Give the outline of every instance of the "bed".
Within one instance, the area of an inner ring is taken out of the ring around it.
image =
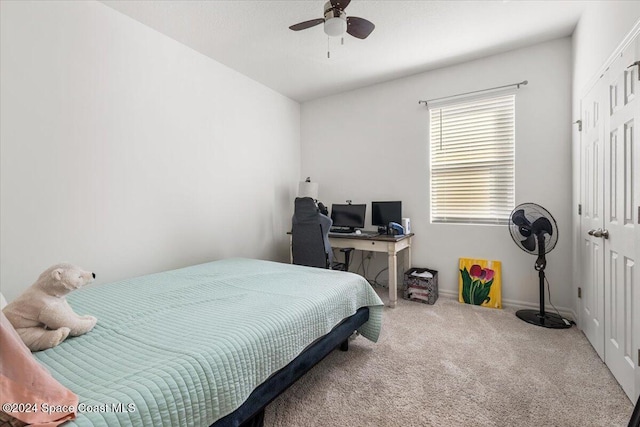
[[[337,346],[345,342],[354,331],[375,342],[380,332],[383,304],[366,280],[356,274],[258,260],[228,259],[78,290],[66,297],[77,313],[95,315],[98,319],[98,325],[88,334],[67,340],[57,347],[33,354],[59,382],[79,395],[79,409],[76,420],[68,422],[64,426],[105,426],[122,425],[145,426],[257,426],[262,424],[264,406]]]

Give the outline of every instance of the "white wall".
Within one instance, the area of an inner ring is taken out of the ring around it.
[[[639,24],[640,16],[640,1],[594,1],[588,3],[574,32],[572,41],[573,45],[573,78],[572,117],[574,121],[581,117],[580,100],[588,91],[600,74],[604,71],[603,67],[628,34]],[[573,206],[577,206],[580,201],[580,134],[577,126],[574,126],[572,136],[573,190]],[[574,296],[576,308],[578,307],[577,288],[580,284],[580,273],[581,269],[580,256],[580,217],[574,209],[573,213],[574,269]]]
[[[69,261],[96,272],[99,283],[232,256],[287,260],[291,208],[300,176],[300,105],[100,3],[84,1],[10,2],[1,3],[0,65],[1,123],[0,280],[2,291],[10,301],[35,280],[40,272],[56,262]]]
[[[529,80],[529,84],[518,91],[516,98],[516,203],[535,202],[547,208],[558,221],[560,233],[559,244],[548,256],[547,276],[551,284],[552,302],[558,307],[573,309],[572,288],[571,213],[571,39],[565,38],[526,48],[373,86],[302,104],[301,142],[302,174],[320,183],[320,200],[328,204],[347,200],[369,203],[373,200],[403,200],[403,216],[412,218],[412,230],[416,233],[412,266],[429,267],[439,271],[439,287],[442,292],[458,295],[458,257],[472,257],[501,260],[503,264],[503,301],[538,307],[538,278],[534,268],[535,257],[520,250],[511,239],[507,226],[478,226],[431,224],[429,218],[428,110],[417,101]],[[381,259],[380,267],[386,266],[386,259]]]
[[[579,99],[587,89],[586,85],[590,83],[599,71],[610,56],[640,19],[640,1],[619,1],[609,0],[607,1],[589,1],[573,34],[573,56],[574,68],[573,72],[574,94],[574,99]]]

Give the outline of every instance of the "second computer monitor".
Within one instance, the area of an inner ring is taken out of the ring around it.
[[[401,225],[402,219],[402,205],[401,201],[382,201],[380,202],[372,202],[372,225],[382,227],[388,227],[389,222],[395,222]]]
[[[332,204],[331,213],[331,218],[333,222],[333,227],[342,228],[347,228],[351,230],[354,230],[358,228],[364,228],[365,222],[366,204]]]

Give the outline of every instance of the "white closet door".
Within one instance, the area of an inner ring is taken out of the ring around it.
[[[580,234],[582,269],[581,283],[582,295],[580,302],[580,322],[583,331],[600,357],[604,360],[604,252],[602,238],[593,237],[594,230],[602,229],[604,221],[604,206],[603,202],[604,180],[604,143],[604,132],[603,119],[606,89],[603,79],[599,79],[597,83],[581,101],[582,114],[581,153],[581,190],[582,210]]]
[[[634,200],[637,211],[635,235],[635,248],[636,260],[640,263],[640,146],[639,148],[640,140],[637,133],[640,125],[640,100],[636,100],[634,122],[637,126],[635,128],[634,145],[635,185]],[[632,297],[633,327],[635,328],[634,335],[635,348],[637,349],[636,358],[635,381],[635,395],[631,398],[635,402],[640,396],[640,279],[636,271],[636,275],[633,279]],[[640,63],[635,67],[636,75],[635,83],[636,97],[640,98],[640,67]],[[635,38],[635,57],[636,61],[640,61],[640,35]]]
[[[631,43],[612,64],[603,78],[607,85],[606,118],[604,122],[605,139],[604,160],[604,229],[602,235],[604,252],[605,292],[605,362],[628,396],[633,399],[636,395],[635,385],[637,366],[637,330],[640,326],[635,318],[638,307],[633,304],[638,292],[638,274],[636,250],[637,214],[637,176],[638,172],[636,131],[639,120],[640,106],[638,99],[638,66],[627,67],[637,60],[635,43]]]

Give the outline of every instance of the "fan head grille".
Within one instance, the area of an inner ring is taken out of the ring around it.
[[[509,218],[509,230],[512,238],[517,245],[523,250],[532,254],[538,254],[538,240],[539,236],[544,236],[545,253],[549,252],[556,246],[558,239],[558,230],[556,221],[553,217],[546,209],[539,205],[534,203],[523,203],[514,208]]]

